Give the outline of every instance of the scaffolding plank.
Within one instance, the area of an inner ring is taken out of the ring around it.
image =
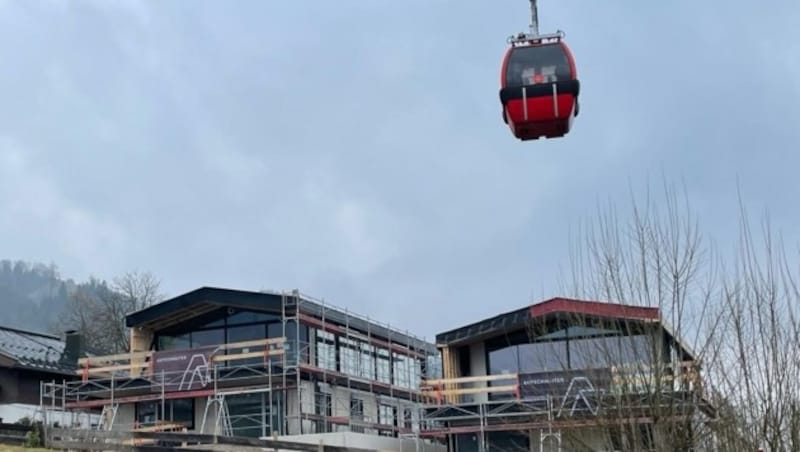
[[[508,373],[506,374],[500,374],[477,376],[464,377],[423,380],[423,384],[432,385],[436,385],[455,384],[464,383],[487,382],[501,380],[518,379],[518,374],[514,373]]]
[[[215,362],[230,361],[246,359],[277,356],[284,354],[284,350],[280,349],[271,350],[256,352],[251,352],[228,355],[215,355],[211,360]]]
[[[90,368],[84,370],[78,369],[80,370],[75,371],[76,375],[82,375],[88,373],[89,375],[119,371],[137,369],[149,367],[149,363],[141,363],[137,364],[121,364],[113,366]]]
[[[495,386],[471,388],[465,388],[436,391],[430,391],[434,393],[445,396],[450,395],[462,395],[486,393],[505,392],[516,392],[518,387],[517,385],[504,385],[502,386]]]
[[[78,401],[65,403],[65,408],[82,408],[101,407],[110,403],[126,403],[159,400],[163,397],[158,393],[149,393],[135,396],[116,397],[113,399],[102,399]],[[214,392],[213,388],[209,389],[190,391],[169,392],[164,394],[163,396],[164,400],[202,397],[206,397]]]
[[[102,363],[100,364],[111,362],[136,358],[149,357],[152,355],[153,351],[142,351],[138,352],[131,352],[112,355],[105,355],[93,357],[87,357],[78,359],[78,363],[81,367],[87,364]]]

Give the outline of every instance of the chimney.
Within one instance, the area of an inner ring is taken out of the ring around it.
[[[61,359],[64,364],[77,367],[79,358],[80,358],[84,349],[83,337],[78,331],[74,330],[65,331],[65,347]]]

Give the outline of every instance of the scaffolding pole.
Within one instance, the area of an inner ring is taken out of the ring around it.
[[[314,306],[306,308],[304,303],[315,304],[313,299],[306,300],[297,290],[281,292],[281,330],[285,345],[292,353],[291,363],[284,348],[282,361],[276,360],[265,348],[266,367],[258,378],[268,377],[270,396],[262,395],[261,418],[266,423],[267,415],[265,410],[269,409],[269,428],[262,425],[261,434],[293,435],[309,433],[306,420],[316,419],[324,432],[334,432],[340,425],[352,430],[388,432],[399,438],[419,430],[415,425],[423,423],[422,397],[417,386],[427,369],[428,353],[408,331],[404,332],[340,308],[333,312],[326,302],[321,302],[321,312]],[[44,416],[50,423],[59,403],[64,409],[69,401],[70,410],[102,408],[100,428],[117,428],[116,408],[121,404],[151,401],[156,403],[156,422],[172,419],[168,412],[166,400],[207,398],[200,429],[205,430],[210,427],[212,415],[211,409],[217,406],[216,425],[221,426],[222,434],[232,434],[228,394],[218,386],[220,378],[228,385],[242,377],[230,356],[214,356],[213,385],[178,393],[168,386],[173,378],[162,370],[154,375],[151,371],[136,378],[123,371],[103,372],[103,368],[117,362],[117,367],[136,366],[140,363],[126,363],[130,357],[109,356],[93,358],[94,367],[87,364],[85,375],[88,381],[41,383],[40,402]],[[310,330],[306,340],[302,340],[300,331],[310,325],[320,326],[322,331],[334,333],[334,358],[338,364],[330,370],[330,350],[323,357],[315,347],[318,337]],[[317,393],[330,394],[322,398],[322,416],[307,415],[304,409],[304,393],[313,398],[312,406],[317,403]],[[312,381],[322,378],[324,386],[304,388],[303,372],[310,373]],[[131,381],[145,379],[154,391],[138,393]],[[363,403],[361,413],[351,412],[350,402],[356,396]],[[381,405],[393,407],[395,413],[383,417]],[[282,363],[280,373],[273,372],[273,364]],[[152,359],[151,351],[144,351],[142,356]],[[241,393],[256,392],[251,388],[244,388]],[[51,391],[51,400],[47,402],[48,387]],[[273,391],[279,383],[281,391]],[[222,351],[229,344],[220,344]]]

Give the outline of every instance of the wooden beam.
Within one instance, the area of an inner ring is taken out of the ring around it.
[[[254,358],[267,357],[283,355],[285,350],[266,350],[268,351],[263,351],[243,353],[238,354],[226,355],[217,355],[213,356],[212,361],[217,362],[231,361],[238,360]]]
[[[76,371],[76,375],[83,375],[85,381],[90,376],[95,376],[120,371],[128,371],[131,378],[141,377],[146,374],[145,370],[149,368],[153,362],[154,351],[147,350],[145,351],[133,351],[129,353],[83,358],[79,360],[80,368]],[[211,357],[213,362],[226,362],[254,358],[267,358],[284,354],[285,337],[281,337],[220,344],[217,351],[255,348],[257,350],[242,353],[216,354]],[[132,350],[145,344],[150,344],[149,339],[152,335],[145,330],[138,330],[132,329],[131,346]]]
[[[514,373],[509,373],[505,374],[499,374],[479,376],[435,379],[431,380],[423,380],[422,384],[432,385],[453,384],[465,383],[486,382],[501,380],[508,380],[512,379],[514,380],[518,379],[518,374]]]
[[[517,392],[518,386],[516,385],[506,385],[502,386],[497,386],[481,387],[469,388],[451,389],[439,391],[435,390],[425,391],[425,395],[431,395],[430,393],[438,394],[443,396],[487,393],[506,392]]]
[[[138,327],[133,328],[131,328],[130,349],[130,356],[127,358],[132,365],[136,365],[137,366],[131,369],[131,377],[137,377],[141,375],[143,369],[147,367],[139,365],[147,362],[147,355],[140,354],[142,352],[150,352],[150,346],[153,340],[154,334],[152,330]]]
[[[142,351],[140,352],[135,352],[112,355],[104,355],[95,357],[81,358],[78,360],[78,364],[82,366],[86,364],[104,364],[121,360],[128,360],[141,357],[148,358],[152,355],[153,351]]]
[[[281,337],[277,338],[271,338],[267,339],[255,340],[221,344],[220,347],[221,350],[230,349],[252,347],[268,345],[276,345],[283,344],[287,341],[285,337]]]

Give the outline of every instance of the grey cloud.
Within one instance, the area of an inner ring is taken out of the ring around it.
[[[498,71],[507,35],[526,28],[526,2],[351,2],[258,2],[7,2],[0,6],[0,121],[0,235],[6,257],[55,260],[66,275],[108,277],[131,268],[150,269],[160,276],[172,295],[205,284],[254,288],[294,288],[426,335],[555,293],[557,266],[566,262],[568,226],[592,213],[598,199],[627,200],[629,185],[642,188],[649,175],[684,178],[710,232],[729,237],[737,175],[750,201],[768,203],[786,225],[798,221],[791,207],[800,189],[793,181],[800,120],[797,49],[800,6],[788,1],[770,1],[770,7],[743,1],[720,6],[693,2],[541,2],[542,29],[563,28],[578,60],[583,92],[581,115],[568,139],[531,143],[515,143],[502,122],[497,94]]]

